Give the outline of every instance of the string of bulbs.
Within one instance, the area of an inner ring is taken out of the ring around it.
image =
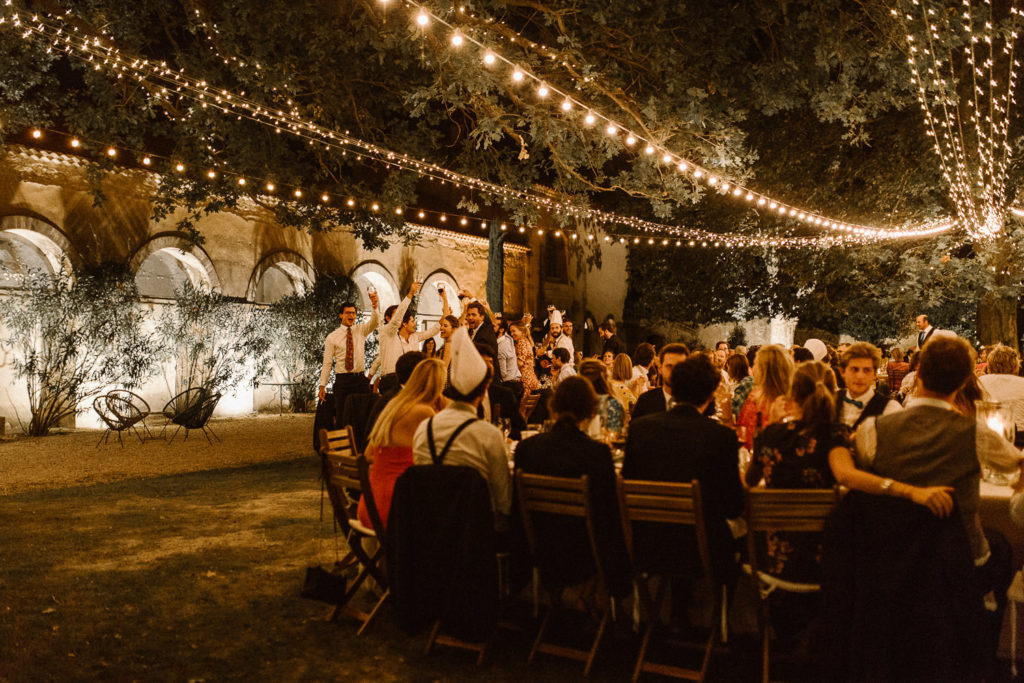
[[[216,90],[204,82],[186,77],[182,70],[174,71],[164,64],[123,55],[113,46],[102,47],[100,38],[95,36],[73,37],[78,28],[65,32],[64,26],[52,25],[33,15],[29,24],[23,24],[19,12],[13,11],[11,25],[23,31],[22,36],[25,40],[37,35],[50,41],[48,52],[55,47],[90,64],[97,70],[105,68],[119,78],[129,74],[160,89],[155,97],[171,98],[169,87],[179,96],[199,103],[202,108],[212,107],[220,112],[273,127],[276,132],[286,131],[313,144],[318,143],[346,154],[351,148],[359,161],[364,157],[429,177],[505,198],[529,202],[544,210],[599,222],[624,225],[647,235],[654,232],[669,233],[681,245],[684,239],[691,246],[712,244],[729,247],[826,247],[852,243],[861,244],[891,237],[925,236],[949,229],[945,224],[935,224],[912,232],[866,231],[848,226],[847,234],[815,238],[797,237],[726,235],[690,228],[662,224],[585,207],[579,207],[457,173],[431,163],[404,155],[358,139],[346,132],[331,131],[298,117],[295,109],[288,113],[271,109],[226,90]],[[301,189],[296,188],[296,198],[302,197]],[[9,17],[0,15],[0,25]],[[654,244],[654,237],[648,236],[648,241]]]
[[[970,96],[962,98],[956,92],[957,77],[953,51],[945,58],[940,55],[940,24],[950,40],[955,35],[951,13],[944,8],[939,12],[919,0],[903,0],[903,10],[893,8],[890,12],[901,21],[906,34],[912,83],[916,84],[926,132],[930,137],[959,220],[971,236],[977,239],[991,238],[1002,233],[1007,207],[1005,184],[1012,148],[1008,141],[1008,130],[1019,63],[1014,56],[1014,44],[1019,34],[1011,30],[1002,47],[1002,57],[997,56],[995,44],[1000,40],[993,23],[991,0],[982,0],[988,11],[979,36],[974,29],[975,20],[971,0],[961,0],[962,12],[958,15],[964,37],[963,58],[970,70]],[[977,138],[972,154],[968,154],[965,128]],[[1022,14],[1012,3],[1008,11],[1014,18]],[[1005,62],[1005,74],[998,73],[997,60]],[[920,21],[920,35],[915,35],[914,27]],[[997,89],[1005,76],[1005,91]],[[968,110],[965,117],[961,112],[961,105]]]
[[[481,61],[487,69],[500,63],[510,70],[510,79],[515,87],[531,81],[534,86],[537,98],[544,101],[559,102],[558,108],[564,116],[580,111],[584,127],[591,129],[603,129],[607,136],[622,140],[625,148],[643,150],[644,155],[661,161],[666,167],[673,167],[694,181],[722,194],[769,211],[781,218],[792,219],[811,227],[856,234],[877,234],[888,238],[902,236],[920,236],[921,226],[888,229],[838,221],[815,211],[804,209],[774,198],[765,193],[753,190],[736,181],[722,176],[690,160],[585,103],[566,91],[558,88],[438,15],[425,5],[415,0],[399,0],[416,11],[415,22],[423,30],[433,21],[451,30],[450,44],[454,49],[471,43],[481,51]],[[936,222],[923,227],[927,234],[935,234]],[[944,221],[950,230],[954,226],[953,221]],[[387,5],[391,0],[378,0]]]

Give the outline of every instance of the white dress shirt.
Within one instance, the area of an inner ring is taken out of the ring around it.
[[[330,375],[331,365],[333,360],[336,374],[355,373],[363,373],[365,366],[365,344],[367,335],[371,333],[378,323],[377,308],[374,308],[368,322],[351,326],[354,344],[353,355],[353,367],[350,371],[346,369],[345,364],[347,349],[347,326],[341,325],[326,337],[320,381],[320,386],[326,386]]]
[[[553,376],[552,383],[553,387],[557,386],[560,382],[566,378],[577,374],[572,364],[564,364],[555,376]]]
[[[504,436],[498,428],[482,420],[478,420],[464,429],[454,440],[443,462],[446,465],[465,465],[478,470],[484,478],[488,487],[494,512],[498,515],[508,515],[510,510],[512,489]],[[454,401],[433,417],[433,435],[438,456],[454,430],[468,419],[477,417],[476,409],[469,403]],[[417,429],[413,441],[413,458],[416,465],[432,464],[427,435],[428,420],[424,420]]]
[[[514,342],[509,334],[502,334],[497,341],[497,357],[501,381],[517,381],[521,379],[521,372],[518,365]]]
[[[850,395],[848,390],[844,390],[839,393],[838,399],[841,405],[840,416],[840,421],[847,426],[852,427],[860,417],[863,410],[867,405],[875,396],[875,390],[873,387],[859,397],[854,397]],[[890,399],[887,404],[882,414],[887,415],[902,409],[899,403]],[[855,405],[843,400],[847,396],[862,403],[862,407],[859,408]]]
[[[558,338],[554,340],[553,348],[565,348],[569,353],[569,358],[568,365],[574,365],[575,356],[574,345],[570,336],[561,333]]]
[[[425,330],[412,333],[408,339],[403,338],[400,329],[406,313],[411,302],[411,298],[407,296],[400,304],[389,321],[381,325],[378,330],[380,349],[378,358],[382,376],[395,372],[397,360],[405,353],[409,351],[418,351],[421,341],[434,336],[440,331],[440,324],[436,323]],[[372,370],[376,370],[379,364],[375,362]]]

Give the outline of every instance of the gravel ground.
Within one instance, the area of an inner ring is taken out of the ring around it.
[[[153,418],[149,427],[156,439],[146,438],[142,444],[134,434],[124,434],[124,448],[119,445],[114,434],[107,443],[96,446],[102,432],[94,430],[78,430],[41,437],[20,437],[0,443],[0,496],[24,491],[70,487],[177,473],[192,472],[295,459],[312,454],[312,414],[287,414],[211,420],[210,427],[221,440],[210,444],[201,432],[193,431],[186,442],[181,431],[173,442],[168,441],[174,432],[168,429],[165,440],[159,438],[162,420]]]

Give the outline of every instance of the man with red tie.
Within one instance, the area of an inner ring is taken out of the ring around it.
[[[357,307],[352,301],[342,304],[339,316],[342,324],[327,336],[319,385],[319,400],[324,401],[326,397],[326,387],[333,361],[335,371],[334,396],[336,421],[335,426],[339,429],[343,424],[343,411],[346,397],[350,394],[370,392],[369,382],[364,372],[365,366],[365,338],[377,327],[378,313],[378,294],[372,291],[369,295],[372,306],[372,315],[368,321],[356,326]]]

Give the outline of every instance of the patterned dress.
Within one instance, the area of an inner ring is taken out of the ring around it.
[[[539,389],[540,385],[534,370],[534,355],[532,346],[529,340],[525,339],[521,339],[516,342],[515,346],[517,361],[521,374],[521,379],[524,390],[524,394],[528,394]]]
[[[840,446],[850,447],[852,432],[847,426],[837,423],[812,431],[796,421],[770,425],[755,440],[753,469],[759,467],[767,488],[796,489],[821,489],[834,487],[835,481],[828,461],[829,451]],[[791,581],[817,583],[820,579],[821,539],[819,534],[795,532],[767,534],[767,572]]]

